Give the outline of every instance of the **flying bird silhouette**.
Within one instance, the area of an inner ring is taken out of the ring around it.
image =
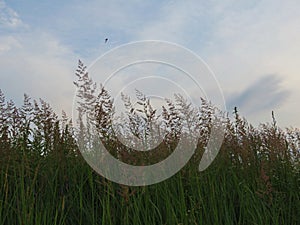
[[[108,41],[108,38],[105,38],[105,43],[109,42]]]

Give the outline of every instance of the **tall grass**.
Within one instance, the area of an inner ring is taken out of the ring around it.
[[[4,93],[0,92],[0,224],[20,224],[24,225],[41,224],[131,224],[243,224],[247,225],[256,224],[284,224],[295,225],[300,224],[300,169],[299,164],[300,130],[291,128],[283,130],[277,126],[274,113],[269,123],[254,127],[241,117],[235,108],[233,121],[222,114],[222,121],[226,126],[225,140],[217,157],[207,170],[199,173],[198,166],[210,131],[212,118],[218,115],[217,110],[208,102],[203,99],[201,109],[195,109],[181,97],[177,96],[174,103],[169,99],[162,111],[163,127],[167,132],[163,144],[155,149],[155,153],[141,155],[131,149],[123,147],[117,140],[110,124],[113,113],[113,103],[107,91],[102,87],[100,95],[94,95],[96,104],[90,108],[94,114],[102,141],[114,156],[128,163],[139,165],[149,164],[166,157],[174,148],[187,120],[189,127],[200,133],[197,149],[189,163],[179,172],[169,179],[157,184],[143,187],[130,187],[111,182],[95,173],[84,160],[78,148],[78,139],[84,134],[73,129],[73,123],[80,123],[80,119],[76,121],[70,121],[65,114],[60,120],[48,104],[42,100],[34,102],[25,94],[23,106],[18,108],[12,101],[5,101]],[[128,111],[124,120],[124,132],[134,132],[142,126],[135,122],[142,121],[144,128],[150,120],[155,120],[157,115],[140,92],[138,92],[138,100],[146,107],[140,112],[133,109],[129,99],[124,96]],[[90,80],[83,64],[79,63],[76,86],[82,91],[85,84],[92,88],[93,84]],[[91,100],[92,93],[79,92],[84,107],[85,100]],[[81,128],[87,132],[89,128],[82,124]],[[143,138],[149,134],[146,129]]]

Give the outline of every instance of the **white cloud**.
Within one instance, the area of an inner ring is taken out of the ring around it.
[[[1,37],[0,35],[0,55],[5,53],[11,50],[12,49],[16,48],[20,48],[22,47],[20,43],[17,39],[12,36],[3,36]]]
[[[209,23],[212,22],[212,18],[209,15],[209,11],[212,6],[209,2],[189,1],[165,1],[162,5],[157,12],[157,16],[151,20],[145,22],[145,23],[141,28],[136,31],[137,39],[156,39],[175,42],[183,45],[188,47],[192,47],[195,44],[194,41],[198,42],[207,37],[210,27]]]
[[[20,18],[18,14],[14,10],[7,6],[4,0],[0,0],[0,29],[2,28],[14,29],[22,27],[26,27],[25,25]]]
[[[22,97],[25,92],[35,99],[41,98],[49,102],[58,113],[63,109],[67,111],[70,116],[71,111],[74,88],[72,84],[74,71],[75,71],[77,58],[70,50],[60,44],[56,38],[48,34],[37,32],[34,33],[19,35],[19,42],[10,37],[5,37],[8,43],[12,42],[12,43],[16,42],[18,44],[11,44],[10,49],[5,52],[5,54],[0,54],[1,80],[1,87],[0,87],[9,99],[14,99],[18,104],[22,104]]]

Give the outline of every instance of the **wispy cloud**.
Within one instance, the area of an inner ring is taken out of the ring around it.
[[[143,26],[135,32],[138,39],[158,39],[178,43],[195,50],[195,44],[202,47],[208,41],[215,23],[215,18],[211,16],[214,6],[210,1],[200,2],[195,0],[187,1],[181,1],[176,0],[172,1],[164,1],[160,8],[157,11],[157,16],[151,20],[145,21],[144,27]]]
[[[6,3],[2,0],[0,0],[0,30],[7,29],[14,29],[25,28],[26,26],[22,21],[19,16],[17,12],[16,12],[12,9],[6,5]]]
[[[244,113],[249,114],[257,114],[263,111],[268,111],[283,105],[287,98],[291,93],[288,89],[283,89],[281,85],[283,80],[277,75],[266,75],[260,77],[257,81],[249,86],[243,91],[240,93],[235,93],[231,95],[228,99],[228,108],[233,110],[233,107],[237,107],[241,109]]]

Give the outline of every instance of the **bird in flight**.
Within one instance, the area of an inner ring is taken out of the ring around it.
[[[108,38],[105,38],[105,43],[109,42],[108,41]]]

